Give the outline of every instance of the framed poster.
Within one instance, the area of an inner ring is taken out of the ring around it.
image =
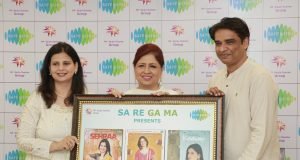
[[[209,160],[222,160],[223,154],[223,131],[222,127],[223,111],[223,97],[218,97],[191,95],[158,96],[142,95],[133,95],[116,98],[110,95],[76,95],[74,104],[72,134],[79,138],[79,144],[71,152],[71,160],[90,160],[97,159],[101,156],[113,160],[138,160],[142,159],[169,160],[183,160],[191,158]]]

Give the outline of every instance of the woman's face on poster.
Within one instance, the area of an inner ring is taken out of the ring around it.
[[[143,138],[140,139],[140,144],[142,148],[146,148],[147,147],[147,143],[145,139]]]
[[[104,142],[102,142],[99,147],[100,152],[101,154],[105,154],[107,150],[106,143]]]
[[[189,148],[191,149],[188,149],[188,160],[200,160],[200,154],[198,154],[193,148]]]

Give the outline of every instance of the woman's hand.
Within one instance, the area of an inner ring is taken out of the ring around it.
[[[112,95],[118,98],[122,98],[123,94],[123,92],[121,92],[114,88],[109,88],[107,92],[107,93]]]
[[[223,96],[224,94],[225,93],[217,88],[219,87],[213,87],[209,88],[206,92],[207,94],[215,96]]]
[[[73,149],[75,145],[79,143],[77,138],[74,136],[66,136],[65,138],[60,141],[55,141],[51,143],[50,148],[50,152],[60,151],[65,150],[69,150],[69,151]]]
[[[87,154],[85,158],[85,160],[94,160],[94,158],[91,158],[89,154]]]
[[[156,96],[169,95],[169,93],[167,92],[161,91],[157,91],[159,92],[155,92],[150,95],[152,95]]]
[[[173,88],[172,90],[177,92],[179,96],[180,95],[183,95],[184,93],[181,89],[177,88]]]

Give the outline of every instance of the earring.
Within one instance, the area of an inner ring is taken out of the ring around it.
[[[162,80],[160,79],[158,83],[159,86],[163,85],[162,84]]]
[[[50,71],[49,73],[50,77],[52,75]]]
[[[76,69],[74,73],[76,76],[77,71]]]
[[[139,83],[136,78],[135,81],[134,85],[138,88],[139,87]]]

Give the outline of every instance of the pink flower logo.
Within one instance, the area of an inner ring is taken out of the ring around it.
[[[11,61],[17,65],[17,67],[21,67],[25,64],[25,60],[21,57],[13,57],[15,58]]]
[[[80,57],[81,66],[83,66],[81,67],[87,66],[88,62],[86,58],[82,57]]]
[[[91,108],[87,108],[86,111],[86,113],[90,115],[91,114],[93,110]]]
[[[80,4],[78,5],[82,5],[87,4],[87,0],[74,0]]]
[[[119,28],[118,28],[115,26],[108,26],[107,30],[106,28],[108,34],[109,32],[111,36],[115,36],[119,34]]]
[[[140,0],[138,1],[142,1],[142,3],[146,5],[152,2],[150,1],[152,0]]]
[[[172,29],[171,27],[171,32],[174,32],[176,36],[177,34],[178,36],[184,33],[184,28],[178,25],[173,25]]]
[[[211,67],[217,65],[217,59],[214,59],[214,58],[210,56],[206,56],[204,60],[202,61],[208,65],[208,67]]]
[[[276,67],[281,67],[285,65],[286,65],[286,59],[283,57],[279,56],[275,56],[272,60],[272,63],[274,63],[278,66]]]
[[[44,31],[43,33],[47,33],[49,37],[50,36],[57,34],[56,33],[56,29],[54,27],[50,26],[45,26]]]
[[[15,117],[13,121],[12,120],[13,125],[14,123],[18,128],[20,123],[20,118],[19,117]]]
[[[284,123],[281,121],[277,121],[278,127],[278,129],[280,132],[285,130],[286,126],[285,123]]]
[[[15,4],[20,6],[23,2],[24,4],[24,0],[12,0],[12,2],[17,3]]]

